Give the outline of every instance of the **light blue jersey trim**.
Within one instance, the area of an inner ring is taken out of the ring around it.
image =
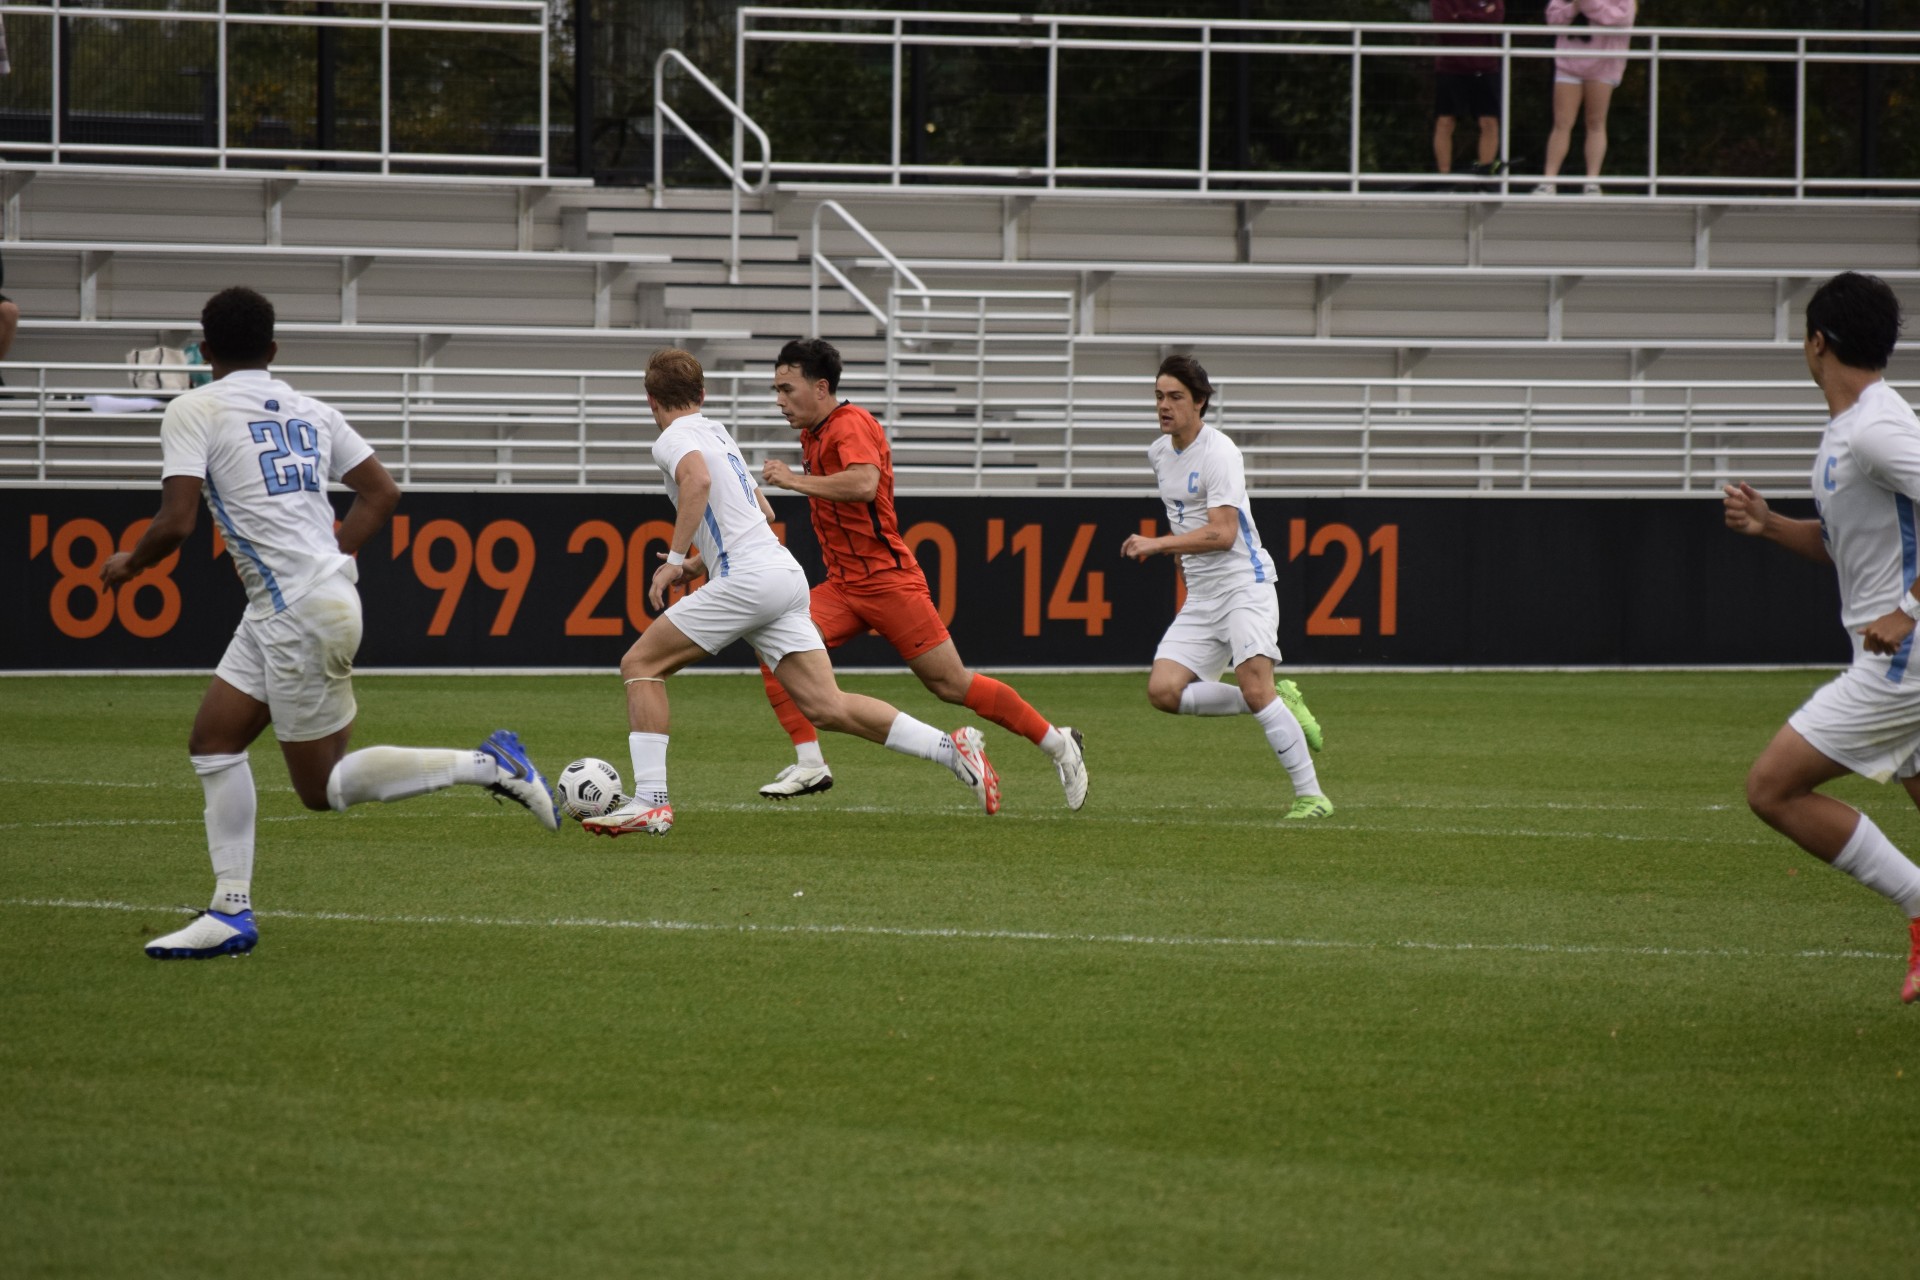
[[[239,534],[224,506],[214,482],[209,476],[206,480],[207,494],[215,516],[229,545],[242,553],[257,569],[269,594],[275,613],[284,611],[287,606],[276,578],[250,542]]]
[[[1256,582],[1263,582],[1267,580],[1260,557],[1259,549],[1255,546],[1254,533],[1248,514],[1244,509],[1236,508],[1243,539],[1247,545],[1250,562],[1254,572]]]
[[[710,505],[702,513],[708,530],[714,542],[717,556],[718,576],[727,577],[729,573],[729,562],[721,532]]]
[[[1901,540],[1902,564],[1901,590],[1904,594],[1916,577],[1916,565],[1920,558],[1920,547],[1917,543],[1914,506],[1910,498],[1897,492],[1894,496]],[[1911,631],[1894,655],[1887,674],[1887,680],[1897,683],[1902,681],[1910,660],[1913,646],[1913,635]]]

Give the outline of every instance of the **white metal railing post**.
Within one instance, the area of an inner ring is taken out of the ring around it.
[[[1063,474],[1063,488],[1070,490],[1073,486],[1075,465],[1074,456],[1076,354],[1077,345],[1073,311],[1073,303],[1070,299],[1066,305],[1064,342],[1065,364],[1065,394],[1062,468]]]
[[[543,14],[540,36],[540,57],[541,61],[540,90],[539,173],[542,178],[550,176],[550,99],[551,75],[550,27]],[[589,153],[591,134],[586,138],[575,138],[575,145],[578,169],[590,172],[592,167],[585,159]],[[579,114],[576,110],[575,117],[577,126]],[[576,0],[578,4],[588,0]]]
[[[1203,24],[1201,28],[1200,62],[1199,123],[1199,188],[1202,192],[1209,190],[1210,148],[1211,71],[1211,26]]]
[[[1046,121],[1046,184],[1049,189],[1055,188],[1057,181],[1058,138],[1059,50],[1059,23],[1050,23],[1048,29],[1048,55]]]
[[[902,138],[902,46],[904,23],[902,19],[896,18],[893,23],[891,116],[890,123],[890,153],[891,185],[901,186]]]
[[[215,135],[219,158],[217,167],[224,170],[227,166],[228,135],[227,130],[228,74],[229,70],[228,23],[228,0],[219,0],[218,9],[219,19],[217,34],[216,82],[216,126]]]
[[[389,174],[391,169],[392,86],[391,81],[391,4],[383,0],[380,14],[381,174]]]
[[[402,484],[412,483],[412,418],[414,371],[404,369],[401,373],[401,462]]]
[[[1804,199],[1805,193],[1806,92],[1806,66],[1807,40],[1803,37],[1796,41],[1796,85],[1794,194],[1797,199]]]
[[[585,488],[587,481],[588,469],[587,464],[588,442],[588,404],[587,375],[581,374],[577,381],[578,409],[578,462],[579,474],[577,478],[577,486]]]
[[[1659,145],[1659,82],[1660,62],[1659,57],[1660,43],[1659,36],[1655,34],[1649,38],[1650,56],[1648,60],[1649,83],[1648,136],[1648,158],[1649,196],[1658,195],[1659,175],[1658,157]]]
[[[1349,151],[1350,171],[1349,175],[1350,191],[1357,193],[1360,188],[1359,176],[1360,172],[1362,95],[1362,32],[1356,27],[1352,34],[1352,46],[1350,76],[1350,93],[1351,105]]]
[[[819,271],[824,268],[872,316],[891,331],[893,327],[889,314],[881,309],[821,251],[821,219],[823,214],[830,211],[886,261],[894,272],[896,289],[901,278],[907,280],[919,293],[923,312],[929,309],[930,301],[923,281],[842,206],[834,199],[821,200],[815,207],[811,221],[810,264],[810,336],[819,337]]]
[[[1521,489],[1532,490],[1532,464],[1533,424],[1535,401],[1535,388],[1528,384],[1524,396],[1522,420],[1522,438]]]
[[[976,311],[975,354],[976,368],[974,406],[975,424],[974,447],[974,474],[976,491],[984,486],[984,430],[986,395],[987,348],[986,337],[986,296],[977,297]]]
[[[1373,383],[1367,383],[1362,386],[1362,414],[1360,436],[1358,487],[1362,490],[1370,488],[1371,466],[1371,438],[1373,395]]]
[[[1511,149],[1512,49],[1512,32],[1503,32],[1501,36],[1502,45],[1501,68],[1501,106],[1498,167],[1500,177],[1499,190],[1503,196],[1510,191],[1512,153]]]
[[[653,208],[664,207],[665,176],[663,139],[665,122],[674,124],[712,164],[728,177],[731,196],[729,283],[739,284],[740,258],[739,248],[742,193],[757,195],[764,193],[772,175],[771,146],[766,133],[729,97],[677,49],[668,48],[656,58],[654,74],[654,137],[656,172]],[[664,79],[669,60],[680,67],[717,102],[727,109],[735,124],[736,143],[732,165],[722,158],[694,128],[664,101]],[[744,180],[743,130],[751,132],[761,149],[759,182],[749,188]]]
[[[47,369],[43,366],[37,373],[37,403],[38,435],[36,455],[36,478],[43,483],[47,478],[47,455],[49,428],[47,417],[48,402]]]
[[[1682,480],[1682,490],[1691,491],[1693,487],[1694,467],[1693,421],[1694,415],[1694,389],[1690,386],[1685,389],[1682,434],[1683,467]]]

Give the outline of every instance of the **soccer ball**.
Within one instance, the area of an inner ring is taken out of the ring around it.
[[[602,816],[621,804],[622,778],[613,764],[597,758],[581,758],[567,765],[561,772],[556,783],[561,807],[576,820]]]

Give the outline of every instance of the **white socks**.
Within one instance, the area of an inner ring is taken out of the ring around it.
[[[1321,795],[1310,751],[1299,721],[1277,696],[1268,706],[1256,714],[1267,740],[1288,773],[1297,796]]]
[[[349,753],[338,762],[328,780],[327,793],[330,806],[337,812],[366,801],[390,802],[440,790],[458,784],[491,785],[500,778],[499,764],[485,753],[467,750],[376,746]]]
[[[1894,846],[1866,814],[1862,813],[1852,835],[1832,864],[1859,882],[1898,903],[1911,918],[1920,918],[1920,869]]]
[[[943,764],[958,777],[972,785],[971,772],[960,762],[949,735],[904,713],[899,713],[891,724],[885,745],[890,750]]]
[[[666,759],[669,737],[664,734],[654,734],[635,731],[629,733],[629,741],[634,791],[634,797],[650,808],[668,804]]]
[[[1037,744],[1055,763],[1061,761],[1067,752],[1069,739],[1056,728],[1050,725],[1047,732]]]
[[[797,761],[800,765],[811,767],[820,767],[825,765],[824,757],[818,740],[815,740],[800,744],[796,747]]]
[[[210,909],[230,914],[250,909],[250,882],[255,856],[254,834],[257,800],[247,753],[190,756],[190,761],[202,784],[206,805],[204,813],[210,857],[217,883]]]
[[[1250,714],[1251,708],[1237,686],[1213,681],[1195,680],[1182,689],[1178,713],[1187,715],[1222,716]]]

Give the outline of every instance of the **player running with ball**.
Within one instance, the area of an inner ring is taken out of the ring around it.
[[[886,638],[929,691],[1033,742],[1055,765],[1069,810],[1081,809],[1089,785],[1079,730],[1051,725],[1008,684],[966,668],[933,603],[923,571],[899,533],[894,504],[891,452],[883,427],[861,407],[836,398],[842,367],[839,351],[822,339],[788,342],[775,360],[774,389],[782,414],[800,434],[805,474],[775,459],[764,463],[762,482],[806,496],[828,577],[811,591],[811,616],[831,649],[873,629]],[[759,792],[776,801],[829,789],[834,778],[820,750],[814,725],[797,709],[778,679],[762,666],[770,702],[796,748],[797,759]],[[998,810],[998,793],[990,796],[989,813]]]
[[[977,729],[962,727],[949,736],[878,700],[839,690],[820,632],[809,615],[806,575],[771,528],[772,512],[748,472],[740,448],[723,425],[699,412],[705,398],[703,370],[694,356],[684,350],[664,349],[650,357],[645,376],[648,404],[661,431],[652,451],[677,512],[669,551],[650,584],[649,602],[659,610],[668,588],[688,575],[685,565],[695,544],[709,580],[656,618],[623,658],[635,795],[607,815],[582,819],[587,830],[612,837],[635,831],[665,835],[675,823],[666,785],[669,714],[665,677],[744,638],[773,671],[809,722],[945,765],[991,814],[998,783]]]
[[[257,801],[247,748],[271,722],[295,791],[307,809],[340,810],[368,801],[392,801],[469,783],[526,806],[549,831],[559,827],[552,791],[511,732],[498,730],[474,750],[379,746],[348,752],[357,706],[350,674],[363,629],[354,555],[388,521],[401,492],[366,441],[329,405],[301,394],[268,372],[275,353],[273,305],[252,289],[235,287],[215,295],[202,310],[203,347],[212,365],[213,382],[176,397],[161,422],[162,498],[159,512],[133,549],[107,558],[100,574],[108,588],[122,587],[177,550],[194,528],[203,493],[249,597],[247,609],[200,703],[188,740],[189,757],[206,795],[204,817],[216,884],[211,905],[184,928],[147,943],[146,954],[158,959],[204,958],[250,951],[258,940],[251,899]],[[338,528],[326,485],[342,482],[356,497]]]
[[[1154,389],[1161,435],[1147,449],[1172,531],[1167,537],[1128,536],[1121,554],[1139,561],[1161,554],[1177,555],[1188,596],[1160,644],[1149,676],[1148,701],[1162,712],[1193,715],[1253,715],[1290,778],[1296,797],[1284,819],[1317,819],[1332,814],[1334,806],[1320,788],[1310,754],[1322,746],[1322,731],[1291,680],[1275,680],[1274,664],[1280,660],[1275,565],[1251,519],[1241,452],[1232,441],[1202,420],[1214,392],[1205,370],[1191,357],[1177,354],[1162,361]],[[1218,683],[1218,677],[1230,667],[1237,684]]]
[[[1920,805],[1920,679],[1912,668],[1920,572],[1920,420],[1881,377],[1899,334],[1901,309],[1891,289],[1876,277],[1846,271],[1825,283],[1807,303],[1804,349],[1809,370],[1831,411],[1811,473],[1818,519],[1793,520],[1772,512],[1763,497],[1744,482],[1724,487],[1725,523],[1738,533],[1767,538],[1811,560],[1831,563],[1838,573],[1843,624],[1853,637],[1853,664],[1791,715],[1753,765],[1747,779],[1748,802],[1756,815],[1808,852],[1896,902],[1908,915],[1911,946],[1902,1000],[1920,1000],[1920,870],[1866,815],[1815,788],[1850,772],[1883,783],[1896,776]]]

